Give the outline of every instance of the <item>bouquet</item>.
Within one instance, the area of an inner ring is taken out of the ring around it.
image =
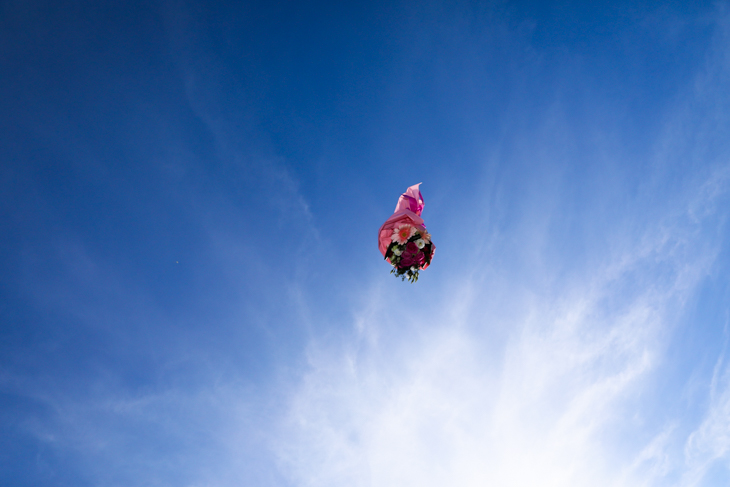
[[[435,247],[421,217],[424,203],[419,187],[421,183],[408,187],[407,192],[400,196],[394,213],[381,227],[379,231],[378,242],[380,252],[393,267],[391,273],[413,283],[418,280],[419,271],[427,268],[430,264],[435,251]]]

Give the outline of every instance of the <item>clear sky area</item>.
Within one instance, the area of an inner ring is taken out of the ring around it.
[[[0,2],[0,485],[18,487],[724,487],[730,480],[730,2],[480,2],[472,1],[268,2],[7,0]],[[422,182],[423,217],[437,247],[432,264],[414,285],[395,278],[378,250],[378,231],[407,187]]]

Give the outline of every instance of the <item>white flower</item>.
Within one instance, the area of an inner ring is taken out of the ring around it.
[[[413,272],[415,272],[419,269],[417,267],[413,266],[409,269]]]
[[[426,244],[426,243],[423,239],[419,239],[415,241],[415,242],[419,249],[423,249]]]
[[[396,245],[392,250],[393,254],[397,256],[400,256],[402,252]]]

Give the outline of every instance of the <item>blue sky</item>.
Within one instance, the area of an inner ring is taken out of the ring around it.
[[[0,484],[19,486],[587,486],[691,487],[730,483],[730,279],[730,6],[725,2],[604,3],[353,2],[57,2],[9,0],[0,4],[0,469]],[[426,202],[423,216],[438,248],[433,263],[413,286],[394,278],[377,250],[377,231],[406,187],[419,182]]]

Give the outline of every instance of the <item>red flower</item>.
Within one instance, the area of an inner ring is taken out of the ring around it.
[[[425,256],[414,242],[408,242],[405,249],[402,253],[400,262],[398,267],[407,268],[414,266],[420,268],[424,264],[425,260]]]

